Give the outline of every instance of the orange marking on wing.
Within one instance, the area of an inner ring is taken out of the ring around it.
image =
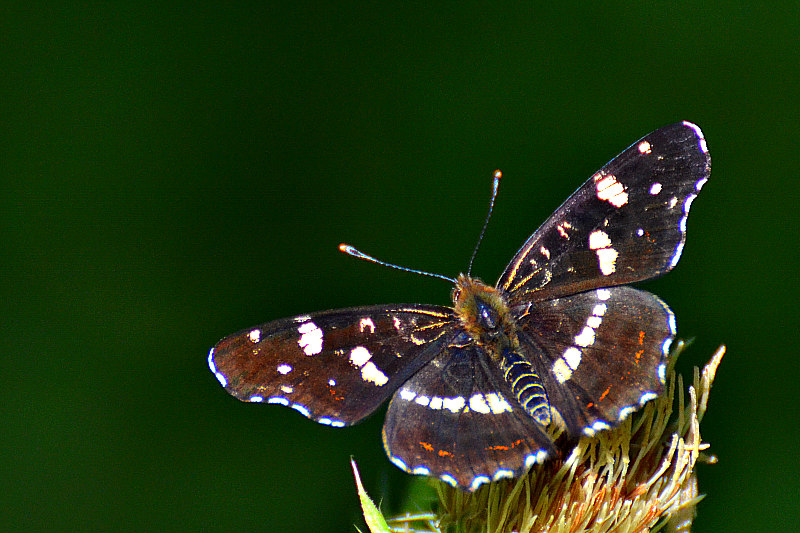
[[[609,393],[611,389],[610,385],[601,395],[598,400],[598,401],[602,401]]]
[[[645,337],[645,333],[644,331],[640,331],[639,334],[639,338],[638,340],[640,345],[643,345],[644,337]]]
[[[636,361],[637,366],[640,362],[641,357],[644,352],[644,350],[638,350],[635,355]]]
[[[433,446],[430,444],[429,443],[420,441],[420,445],[427,451],[431,451],[433,450]]]
[[[453,454],[444,450],[439,450],[438,453],[439,456],[448,456],[452,457],[453,455]]]
[[[505,446],[501,445],[491,446],[484,448],[487,450],[495,450],[506,451],[522,444],[525,442],[525,439],[518,439],[509,445],[511,446]]]

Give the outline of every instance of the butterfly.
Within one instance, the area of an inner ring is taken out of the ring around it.
[[[683,122],[663,127],[637,141],[588,179],[523,244],[493,287],[463,273],[454,280],[453,307],[422,304],[377,305],[324,311],[274,321],[230,335],[211,348],[207,365],[227,392],[242,401],[284,405],[319,423],[336,427],[356,424],[390,399],[382,433],[383,446],[390,460],[407,473],[433,476],[470,492],[487,482],[516,476],[560,452],[547,428],[561,427],[571,440],[611,428],[663,391],[670,346],[676,333],[675,318],[668,306],[655,295],[625,285],[664,274],[676,266],[684,246],[688,210],[710,174],[710,157],[702,131],[693,123]]]

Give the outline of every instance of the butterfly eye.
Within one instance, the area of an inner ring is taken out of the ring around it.
[[[479,322],[481,327],[489,331],[496,329],[499,322],[499,315],[497,311],[488,304],[480,300],[477,300]]]

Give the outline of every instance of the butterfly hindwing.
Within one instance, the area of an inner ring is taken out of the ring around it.
[[[385,422],[383,436],[385,449],[392,461],[407,472],[435,476],[454,485],[471,490],[494,479],[517,476],[534,463],[541,462],[552,452],[553,446],[547,434],[520,406],[497,366],[482,349],[473,343],[462,333],[435,358],[401,386],[390,403]]]
[[[392,306],[388,305],[327,311],[275,321],[239,332],[223,339],[208,354],[209,367],[229,393],[243,401],[272,403],[288,406],[321,423],[340,426],[353,424],[367,416],[392,395],[395,389],[440,351],[436,341],[452,328],[453,314],[451,309],[435,306],[413,304]]]
[[[597,288],[643,280],[665,273],[677,263],[682,250],[690,205],[710,174],[710,159],[702,133],[694,124],[683,122],[662,128],[642,138],[607,164],[571,195],[527,241],[517,253],[500,278],[497,286],[508,293],[511,303],[533,300],[543,300]]]
[[[662,392],[669,346],[675,334],[674,316],[667,306],[656,296],[644,291],[625,286],[598,289],[539,303],[528,303],[522,310],[518,321],[521,350],[530,360],[539,362],[541,375],[551,404],[565,422],[569,432],[574,436],[612,427],[646,402]]]

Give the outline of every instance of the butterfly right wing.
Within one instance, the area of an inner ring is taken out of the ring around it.
[[[211,349],[208,358],[209,367],[227,392],[242,401],[271,403],[287,406],[320,423],[335,426],[351,425],[363,419],[380,406],[406,380],[441,351],[447,333],[452,331],[454,318],[452,309],[429,305],[410,304],[406,305],[383,305],[326,311],[279,320],[242,331],[224,338]]]

